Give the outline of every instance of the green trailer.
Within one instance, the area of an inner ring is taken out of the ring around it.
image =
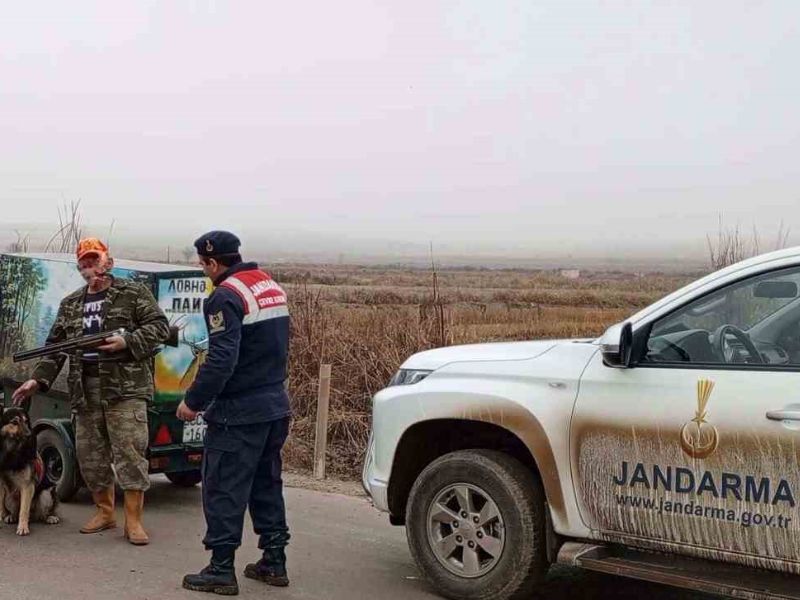
[[[116,277],[133,279],[149,287],[172,324],[179,328],[179,342],[176,347],[166,346],[153,358],[155,393],[148,407],[150,435],[148,457],[151,473],[164,473],[171,482],[181,486],[192,486],[199,482],[206,425],[200,416],[197,421],[184,424],[175,417],[175,411],[208,352],[208,335],[202,312],[203,302],[211,290],[211,283],[199,269],[167,264],[122,260],[116,260],[113,272]],[[0,254],[0,375],[3,391],[2,404],[10,406],[13,390],[30,375],[36,361],[14,363],[11,356],[19,351],[43,345],[63,297],[84,285],[72,255],[58,254]],[[29,411],[47,476],[56,486],[61,500],[68,500],[81,488],[82,483],[76,459],[74,436],[74,418],[66,389],[66,365],[52,389],[32,397]]]

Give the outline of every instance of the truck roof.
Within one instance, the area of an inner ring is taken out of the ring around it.
[[[200,268],[185,265],[181,265],[133,260],[120,259],[114,258],[114,264],[115,268],[152,273],[165,273],[190,272],[193,274],[201,274],[202,272]],[[11,256],[66,263],[75,264],[76,260],[74,254],[66,253],[2,253],[8,256]]]

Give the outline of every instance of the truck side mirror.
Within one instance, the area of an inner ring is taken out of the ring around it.
[[[623,324],[617,324],[609,328],[601,338],[600,343],[604,364],[613,368],[631,368],[633,339],[632,325],[629,321]]]

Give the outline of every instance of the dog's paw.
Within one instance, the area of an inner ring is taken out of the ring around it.
[[[54,525],[59,524],[61,521],[59,517],[55,515],[50,515],[52,516],[47,517],[46,522],[47,524]]]
[[[3,517],[3,522],[7,524],[13,524],[17,522],[17,518],[13,515],[5,515],[7,516]]]
[[[16,533],[18,536],[26,536],[30,535],[30,530],[28,525],[26,524],[19,524],[17,528]]]

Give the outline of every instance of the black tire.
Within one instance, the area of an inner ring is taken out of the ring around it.
[[[422,572],[439,594],[455,600],[507,600],[529,598],[548,570],[546,546],[545,511],[544,493],[538,477],[513,457],[498,451],[482,450],[466,450],[452,453],[439,458],[424,469],[413,485],[407,504],[407,532],[411,553]],[[448,570],[436,556],[431,546],[428,533],[428,510],[440,495],[449,486],[460,483],[478,487],[495,503],[504,523],[505,544],[499,557],[491,570],[477,577],[460,576]]]
[[[200,470],[190,470],[192,471],[170,472],[165,473],[166,476],[171,483],[181,487],[192,487],[200,483],[202,478]]]
[[[37,434],[37,449],[44,462],[44,476],[55,486],[58,499],[66,502],[73,498],[80,488],[80,479],[78,466],[74,454],[67,450],[67,445],[57,431],[48,428],[41,431]]]

